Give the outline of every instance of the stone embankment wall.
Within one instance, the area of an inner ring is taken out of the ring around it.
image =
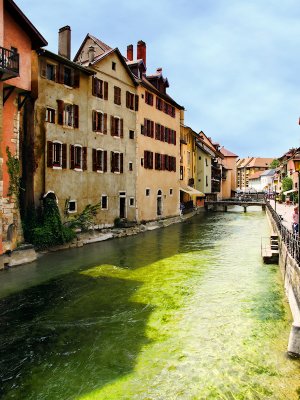
[[[290,335],[288,347],[288,353],[295,355],[300,356],[300,267],[294,258],[289,253],[287,247],[281,238],[280,233],[272,216],[267,208],[267,215],[273,231],[278,237],[279,241],[279,265],[283,280],[286,294],[289,303],[293,318],[293,322]]]

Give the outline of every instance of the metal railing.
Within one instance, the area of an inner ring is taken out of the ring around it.
[[[282,240],[285,244],[291,256],[295,259],[299,266],[300,262],[300,244],[299,237],[300,236],[296,235],[283,225],[281,216],[277,214],[268,201],[267,200],[266,205],[271,214],[274,221],[275,222],[279,232]]]
[[[1,47],[0,48],[0,69],[12,72],[16,74],[20,73],[19,72],[19,55],[17,52]]]

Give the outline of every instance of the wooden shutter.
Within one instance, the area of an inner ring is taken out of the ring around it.
[[[139,96],[137,95],[135,95],[135,111],[138,111],[139,107]]]
[[[144,151],[144,168],[148,168],[148,151]]]
[[[64,83],[64,66],[63,64],[59,64],[58,67],[57,82],[60,83]]]
[[[147,119],[144,119],[143,134],[143,135],[147,136]]]
[[[47,64],[45,59],[40,59],[40,73],[41,77],[46,78]]]
[[[74,169],[75,168],[74,153],[74,146],[72,145],[70,145],[70,169]]]
[[[104,128],[103,133],[106,134],[107,134],[107,115],[105,112],[103,116],[104,118]]]
[[[163,155],[161,155],[161,170],[165,170],[165,156]]]
[[[64,102],[61,100],[57,100],[58,108],[58,121],[57,121],[59,125],[63,125],[64,119]]]
[[[154,136],[154,122],[152,121],[150,121],[151,131],[151,135],[150,135],[152,139]]]
[[[108,100],[108,82],[104,81],[104,100]]]
[[[149,159],[150,163],[150,169],[153,169],[153,152],[149,152],[150,160]]]
[[[96,149],[92,149],[92,169],[94,172],[97,171],[97,153]]]
[[[67,168],[67,146],[66,144],[62,144],[62,168],[65,169]]]
[[[176,145],[176,131],[175,130],[173,131],[174,137],[174,145]]]
[[[161,126],[160,129],[160,140],[163,141],[164,141],[164,133],[165,129],[164,126]]]
[[[53,142],[51,141],[47,141],[47,167],[52,167],[53,165]]]
[[[123,130],[123,119],[120,119],[120,136],[122,139],[124,135]]]
[[[173,162],[174,167],[173,171],[176,172],[176,157],[173,157],[174,163]]]
[[[87,147],[82,147],[82,168],[83,170],[87,170]]]
[[[105,149],[104,154],[104,164],[103,171],[106,172],[107,172],[107,152]]]
[[[92,113],[92,130],[95,131],[96,131],[96,111],[93,110]]]
[[[114,163],[115,165],[114,158],[114,152],[111,152],[111,172],[114,172],[115,168],[115,166]]]
[[[115,136],[115,120],[113,116],[111,116],[111,136]]]
[[[75,88],[79,88],[80,84],[80,74],[79,70],[75,69],[77,70],[74,70],[74,78],[73,87]]]
[[[124,156],[123,158],[123,153],[120,153],[120,173],[123,173],[123,160]]]
[[[130,101],[129,96],[130,98],[130,94],[127,90],[126,93],[126,107],[129,108],[130,108]]]
[[[77,105],[73,105],[74,115],[74,128],[79,128],[79,106]]]
[[[92,95],[95,96],[96,96],[97,91],[96,87],[97,85],[97,81],[95,77],[93,75],[92,80]]]

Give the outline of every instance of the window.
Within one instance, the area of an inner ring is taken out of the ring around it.
[[[68,211],[69,213],[73,213],[77,212],[77,204],[76,200],[70,200],[68,203]]]
[[[70,145],[70,169],[81,170],[86,170],[87,168],[87,148],[80,145]]]
[[[152,106],[153,104],[153,94],[147,91],[145,93],[145,103]]]
[[[133,130],[129,130],[129,137],[130,139],[134,139],[134,131]]]
[[[130,93],[131,92],[126,91],[126,107],[132,110],[134,110],[134,94]]]
[[[92,80],[92,92],[93,96],[107,100],[108,98],[108,82],[101,80],[95,77],[93,77]]]
[[[78,105],[65,103],[61,100],[57,100],[58,106],[58,124],[71,127],[78,128],[79,126],[79,109]]]
[[[101,209],[103,210],[107,210],[108,208],[108,199],[107,195],[102,195],[101,198]]]
[[[49,141],[47,141],[47,166],[51,168],[61,168],[65,169],[67,167],[66,163],[67,153],[67,145],[60,142],[54,141],[55,142]]]
[[[151,169],[153,169],[153,152],[149,151],[144,151],[144,168]]]
[[[144,119],[144,124],[141,133],[146,136],[154,138],[154,122],[150,120],[146,119]]]
[[[92,159],[93,171],[98,172],[107,172],[107,151],[105,151],[101,149],[92,149]]]
[[[111,116],[111,135],[114,136],[123,138],[123,119],[122,119],[118,117]]]
[[[112,62],[112,70],[116,70],[116,63],[114,62]]]
[[[163,100],[158,97],[156,97],[156,107],[158,110],[162,110],[163,108],[163,102],[164,104]]]
[[[102,133],[107,134],[107,114],[102,112],[93,110],[92,115],[92,130],[98,132]]]
[[[145,192],[145,194],[146,196],[150,196],[150,189],[147,188]]]
[[[170,195],[171,197],[173,194],[173,189],[171,187],[169,191]]]
[[[123,173],[123,153],[115,152],[111,152],[111,172],[116,173]]]
[[[190,165],[191,158],[190,155],[190,151],[187,151],[187,164]]]
[[[48,63],[46,65],[46,78],[49,80],[56,81],[56,65]]]
[[[180,180],[183,180],[184,171],[184,167],[182,166],[180,166]]]
[[[45,117],[46,122],[53,123],[55,123],[55,110],[51,108],[46,108],[46,119]]]
[[[208,186],[208,176],[206,176],[206,186]]]
[[[63,83],[68,86],[73,86],[73,73],[72,75],[73,70],[71,68],[64,66],[63,79]]]
[[[130,197],[129,200],[129,205],[130,207],[134,207],[135,203],[135,199],[132,197]]]
[[[118,105],[121,105],[121,88],[120,88],[116,86],[114,86],[114,103]]]
[[[129,162],[128,167],[129,171],[133,171],[133,163],[131,162]]]

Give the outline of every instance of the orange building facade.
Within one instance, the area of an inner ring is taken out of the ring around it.
[[[20,138],[22,134],[22,128],[24,117],[23,107],[25,103],[31,99],[31,62],[32,50],[47,45],[46,41],[12,0],[0,0],[0,91],[1,95],[0,108],[0,214],[1,221],[0,226],[0,255],[7,250],[13,250],[16,246],[17,242],[21,237],[21,228],[18,203],[14,194],[10,195],[10,177],[7,166],[7,147],[14,159],[19,159],[20,155]]]

